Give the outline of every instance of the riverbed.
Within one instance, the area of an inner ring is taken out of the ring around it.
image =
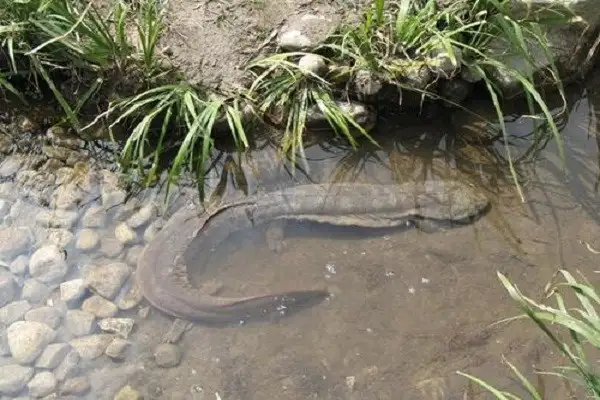
[[[266,141],[244,155],[223,151],[215,156],[216,166],[207,179],[208,193],[217,192],[226,199],[305,183],[350,182],[393,183],[451,178],[468,182],[486,193],[493,204],[488,213],[473,223],[429,232],[408,227],[368,237],[357,230],[298,224],[287,227],[283,251],[273,252],[266,245],[261,230],[240,233],[216,253],[201,274],[190,271],[194,281],[220,281],[226,293],[265,293],[281,287],[325,286],[333,295],[325,302],[288,317],[224,327],[186,325],[147,305],[133,284],[138,254],[167,221],[171,211],[162,204],[164,189],[156,188],[132,194],[121,188],[116,173],[95,165],[84,168],[81,162],[50,171],[21,153],[4,156],[0,167],[1,261],[0,288],[0,392],[5,398],[30,397],[105,399],[119,398],[174,399],[467,399],[490,398],[455,371],[469,372],[505,389],[519,390],[502,359],[502,355],[531,377],[535,368],[551,368],[563,361],[540,331],[527,321],[491,325],[519,313],[495,274],[502,271],[528,296],[541,301],[544,287],[559,267],[581,272],[596,284],[598,256],[583,244],[600,249],[598,186],[600,172],[596,112],[600,98],[593,85],[600,76],[569,92],[570,116],[560,125],[565,151],[565,172],[554,141],[519,166],[524,200],[517,192],[507,167],[502,141],[473,144],[473,124],[459,112],[437,120],[408,125],[388,119],[380,123],[378,137],[381,147],[363,146],[357,153],[335,140],[318,140],[306,150],[308,162],[294,169],[277,158],[276,148]],[[529,124],[518,118],[508,124],[514,154],[521,154],[532,142]],[[561,382],[545,377],[542,383],[562,399],[568,394]]]

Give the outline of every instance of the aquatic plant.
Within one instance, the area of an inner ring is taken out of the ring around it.
[[[551,18],[534,15],[518,19],[511,15],[509,2],[502,0],[461,0],[450,2],[441,9],[435,0],[373,0],[359,24],[343,26],[314,52],[327,56],[330,71],[321,78],[312,76],[312,80],[349,81],[360,71],[368,71],[377,81],[398,87],[401,101],[403,91],[420,93],[422,102],[426,99],[446,101],[457,107],[465,108],[431,89],[426,81],[415,76],[424,70],[426,74],[436,70],[433,81],[454,78],[462,69],[479,76],[495,107],[497,120],[488,122],[499,127],[507,143],[508,134],[504,121],[502,94],[494,81],[493,72],[500,71],[520,83],[532,118],[538,126],[537,136],[551,135],[558,143],[563,159],[561,138],[553,114],[546,103],[543,93],[535,84],[542,81],[556,88],[562,97],[563,87],[541,26],[545,23],[567,22],[567,16],[558,12],[551,14]],[[293,63],[281,61],[300,57],[292,52],[264,58],[254,64],[261,72],[253,89],[260,110],[266,110],[275,100],[280,105],[286,105],[291,120],[300,120],[310,102],[304,91],[285,91],[293,83],[281,84],[286,75],[292,75]],[[526,74],[508,64],[501,55],[491,51],[499,42],[505,42],[512,53],[521,56],[534,71],[536,62],[531,55],[531,48],[541,49],[549,63],[542,77],[535,77],[532,73]],[[286,128],[292,147],[302,146],[303,124]],[[347,127],[352,124],[351,116],[347,115],[343,118],[329,119],[331,127],[347,134]],[[506,144],[508,164],[519,194],[523,197],[514,161]],[[321,85],[312,87],[313,92],[329,97],[335,85]],[[443,71],[438,65],[442,62],[451,64],[450,72]]]
[[[554,345],[569,361],[570,365],[557,367],[555,371],[547,371],[542,373],[560,378],[584,388],[589,396],[594,399],[600,399],[600,375],[597,370],[596,361],[590,360],[585,351],[585,346],[591,346],[596,349],[600,349],[600,319],[597,312],[597,308],[600,304],[600,298],[592,284],[580,273],[580,282],[569,272],[565,270],[559,270],[555,276],[562,276],[565,281],[556,283],[550,282],[546,287],[546,298],[553,297],[556,301],[555,307],[538,302],[522,294],[517,287],[513,284],[502,274],[498,273],[499,278],[511,297],[523,312],[522,315],[504,320],[509,321],[522,318],[528,318],[535,323]],[[506,361],[507,364],[532,399],[540,400],[545,398],[542,390],[534,385],[510,362]],[[460,372],[458,373],[477,383],[494,395],[498,399],[519,399],[518,395],[497,389],[491,384],[471,375]],[[574,295],[580,304],[576,308],[566,307],[565,295]],[[568,340],[562,333],[556,331],[555,327],[566,329]]]

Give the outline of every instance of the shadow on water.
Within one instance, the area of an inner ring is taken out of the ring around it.
[[[313,287],[324,284],[332,295],[328,300],[276,322],[214,328],[198,326],[187,332],[182,343],[186,355],[180,367],[170,370],[149,369],[140,384],[153,379],[170,398],[214,398],[216,392],[224,399],[487,399],[487,394],[454,373],[458,370],[479,376],[504,389],[523,392],[501,363],[502,354],[530,377],[539,369],[550,369],[563,362],[538,331],[526,322],[491,325],[518,312],[494,274],[500,270],[535,299],[542,300],[544,286],[558,267],[581,270],[594,283],[600,283],[593,273],[598,258],[581,244],[582,239],[597,248],[600,244],[599,195],[600,167],[597,111],[600,99],[595,83],[600,74],[584,86],[571,88],[567,96],[568,112],[558,119],[565,148],[564,167],[549,133],[533,129],[531,119],[516,115],[507,123],[510,135],[507,139],[464,112],[436,112],[434,120],[410,124],[401,119],[382,118],[375,136],[381,147],[366,143],[354,151],[341,141],[315,133],[306,149],[307,164],[293,167],[279,158],[275,145],[268,137],[256,141],[256,149],[241,155],[224,148],[216,155],[206,180],[211,201],[220,201],[307,183],[356,182],[387,184],[443,179],[462,180],[486,192],[492,206],[482,218],[465,225],[425,232],[410,225],[399,229],[373,231],[311,223],[292,223],[286,226],[283,251],[273,252],[265,244],[267,226],[236,233],[214,253],[194,255],[195,265],[207,266],[189,271],[193,283],[221,281],[224,296],[275,292],[279,286]],[[169,325],[169,318],[155,313],[139,330],[149,339]],[[561,399],[569,397],[569,389],[553,379],[539,378],[546,391]],[[507,146],[517,162],[517,170],[526,201],[519,199],[508,166]],[[478,102],[471,105],[481,114],[492,116],[488,105]],[[190,389],[202,384],[202,395]]]

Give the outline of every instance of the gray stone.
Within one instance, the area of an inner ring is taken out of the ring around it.
[[[21,276],[26,274],[28,270],[29,258],[28,256],[24,255],[20,255],[12,261],[9,267],[10,270],[13,274]]]
[[[105,209],[109,209],[115,207],[124,203],[126,198],[126,191],[113,187],[109,184],[110,185],[104,185],[101,190],[101,194],[102,204]]]
[[[37,368],[48,369],[54,369],[63,361],[67,354],[71,351],[71,347],[65,343],[54,343],[48,345],[36,360],[35,365]]]
[[[29,311],[24,316],[26,321],[33,321],[42,323],[47,325],[53,329],[56,329],[59,325],[61,321],[62,317],[62,312],[58,309],[54,307],[47,306],[43,306]]]
[[[359,100],[363,101],[366,100],[370,100],[375,97],[379,93],[382,88],[382,83],[372,71],[368,70],[358,70],[354,76],[353,81]]]
[[[135,243],[137,240],[137,236],[136,232],[131,229],[126,223],[120,223],[115,229],[115,238],[124,245]]]
[[[115,258],[122,252],[124,247],[122,243],[115,238],[105,237],[101,241],[101,245],[100,252],[107,256],[109,258]]]
[[[78,213],[75,211],[56,209],[52,210],[44,210],[36,215],[36,221],[40,224],[48,228],[60,228],[71,229],[77,220],[78,218]]]
[[[10,211],[11,205],[12,204],[7,201],[2,199],[0,199],[0,218],[4,218]]]
[[[29,390],[29,394],[34,397],[42,397],[54,392],[58,384],[58,382],[54,374],[48,371],[37,372],[29,382],[27,386]]]
[[[12,274],[8,271],[0,269],[0,307],[3,307],[7,304],[13,300],[16,294],[16,289],[17,289],[15,280]]]
[[[434,48],[429,53],[426,61],[429,68],[440,78],[450,78],[459,73],[460,71],[463,59],[462,51],[459,47],[452,46],[452,54],[444,47]]]
[[[34,368],[13,364],[0,366],[0,393],[7,395],[15,394],[23,389],[34,374]]]
[[[45,284],[41,282],[34,278],[26,280],[23,286],[21,295],[22,299],[27,300],[33,304],[38,304],[42,303],[49,297],[51,293],[51,289]]]
[[[118,299],[117,305],[120,310],[129,310],[137,306],[143,300],[143,296],[139,287],[135,280],[136,279],[132,279],[130,285],[124,295]]]
[[[339,23],[339,19],[334,19],[312,14],[307,14],[303,15],[294,15],[290,16],[287,23],[282,29],[277,39],[277,43],[282,49],[292,51],[307,50],[315,47],[324,42],[327,38],[335,29]]]
[[[81,359],[78,352],[73,348],[65,357],[55,369],[54,373],[56,377],[59,381],[63,381],[66,379],[74,377],[79,371],[79,363]]]
[[[157,366],[164,368],[169,368],[177,366],[181,361],[182,353],[178,346],[170,343],[162,343],[155,347],[154,356]]]
[[[131,345],[131,342],[122,338],[115,338],[108,346],[105,351],[106,355],[111,358],[117,360],[121,360],[125,358],[127,351]]]
[[[82,251],[89,251],[95,249],[98,245],[100,241],[100,236],[95,230],[89,229],[84,229],[79,232],[76,243],[76,248]]]
[[[138,259],[144,249],[144,246],[138,245],[139,246],[134,246],[129,249],[126,256],[126,260],[129,265],[136,267]]]
[[[106,318],[116,316],[118,309],[116,305],[110,301],[98,295],[95,295],[88,298],[83,302],[82,306],[82,310],[86,311],[94,315],[99,318]]]
[[[61,228],[57,229],[48,229],[48,233],[46,237],[46,242],[57,246],[60,248],[65,248],[70,244],[73,239],[74,235],[68,230]]]
[[[7,325],[11,324],[16,321],[22,319],[26,312],[30,310],[31,306],[29,302],[25,300],[21,300],[10,303],[4,307],[0,308],[0,323]]]
[[[11,157],[7,157],[0,165],[0,178],[7,178],[12,176],[16,174],[21,168],[23,163],[21,158],[15,156]]]
[[[10,348],[8,344],[8,340],[6,330],[2,330],[1,332],[0,330],[0,357],[10,356]]]
[[[68,265],[66,262],[64,253],[56,245],[50,244],[52,245],[46,245],[38,249],[31,257],[29,264],[29,270],[32,276],[44,283],[50,283],[62,279],[68,271]]]
[[[107,213],[102,207],[98,206],[92,206],[87,210],[82,218],[82,223],[83,227],[90,228],[99,228],[104,227]]]
[[[130,268],[124,263],[110,263],[112,264],[97,266],[93,266],[88,269],[85,281],[86,286],[96,293],[106,298],[111,299],[115,297],[130,274]]]
[[[152,218],[156,217],[157,213],[157,207],[153,204],[148,204],[141,208],[129,218],[128,218],[126,222],[128,226],[135,229],[139,228],[148,223]]]
[[[71,395],[82,395],[88,392],[91,388],[90,383],[88,378],[84,376],[76,377],[68,379],[65,381],[60,390],[60,396]]]
[[[302,56],[298,62],[298,66],[300,70],[320,76],[327,72],[327,66],[324,57],[314,54],[307,54]]]
[[[127,386],[122,387],[116,395],[115,394],[114,400],[142,400],[142,395],[136,390],[129,385],[125,385]]]
[[[93,332],[94,326],[95,316],[88,312],[80,310],[68,310],[65,318],[67,329],[75,336],[84,336],[89,334]]]
[[[81,358],[87,360],[91,360],[99,357],[103,354],[110,343],[113,339],[113,336],[108,334],[97,334],[77,338],[70,341],[70,345],[76,350]]]
[[[123,338],[127,339],[133,328],[135,323],[134,319],[128,318],[105,318],[98,322],[98,326],[105,332],[114,333]]]
[[[19,255],[27,251],[32,243],[32,236],[30,231],[28,228],[6,227],[4,228],[0,228],[0,260],[6,261],[10,261]]]
[[[51,207],[60,209],[69,210],[73,209],[82,201],[85,196],[83,192],[75,183],[71,183],[59,186],[53,193],[52,196]]]
[[[72,307],[79,303],[79,302],[87,292],[87,288],[83,279],[72,279],[74,280],[67,281],[60,284],[60,296],[61,300],[67,304],[67,306]]]
[[[7,330],[8,342],[11,353],[14,359],[21,364],[28,364],[32,362],[39,356],[49,343],[55,338],[56,334],[54,330],[48,326],[39,322],[29,321],[18,321],[10,325]]]

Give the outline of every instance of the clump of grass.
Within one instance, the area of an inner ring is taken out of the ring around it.
[[[480,76],[496,110],[497,121],[489,124],[499,125],[505,139],[508,164],[519,194],[523,197],[515,165],[508,146],[508,134],[504,121],[502,92],[495,83],[494,72],[500,71],[520,84],[532,118],[537,121],[536,135],[550,135],[559,143],[560,155],[563,160],[562,142],[554,116],[546,103],[544,95],[537,85],[541,81],[548,82],[562,94],[563,87],[541,26],[547,23],[567,22],[569,16],[558,12],[550,13],[551,19],[542,19],[538,14],[517,19],[510,12],[510,2],[503,0],[458,0],[441,9],[435,0],[373,0],[365,12],[362,22],[356,25],[344,26],[314,52],[328,56],[330,70],[349,80],[359,71],[367,70],[379,81],[398,87],[401,96],[403,90],[419,93],[425,99],[447,101],[416,76],[422,68],[433,72],[435,81],[456,78],[463,68]],[[254,86],[262,88],[262,94],[286,90],[281,102],[287,103],[290,110],[297,104],[304,104],[306,96],[302,90],[287,90],[291,87],[307,80],[318,81],[318,77],[304,75],[301,80],[291,60],[296,53],[283,53],[254,63],[261,71]],[[506,42],[509,49],[528,63],[532,71],[537,69],[536,60],[531,56],[532,48],[541,49],[548,61],[548,67],[537,76],[514,68],[505,61],[505,54],[496,54],[492,50],[501,41]],[[274,101],[269,97],[259,97],[260,109]],[[331,86],[330,92],[352,93],[350,89]],[[291,142],[291,147],[302,146],[301,140],[297,139]],[[451,64],[451,68],[440,68],[439,63]],[[298,129],[294,129],[293,137],[299,137]],[[319,91],[327,84],[320,82]],[[287,86],[281,82],[285,79],[289,80]],[[332,126],[340,127],[335,120]]]
[[[499,278],[511,297],[517,304],[524,314],[520,316],[508,319],[527,318],[534,322],[556,347],[569,361],[571,365],[558,367],[555,372],[545,372],[545,374],[556,376],[574,383],[584,388],[590,397],[594,399],[600,399],[600,376],[594,361],[589,360],[584,347],[590,345],[596,349],[600,349],[600,319],[597,312],[597,308],[600,304],[600,299],[594,287],[580,273],[580,282],[567,270],[559,270],[556,276],[561,275],[565,282],[549,283],[546,288],[547,298],[553,297],[556,301],[556,307],[543,304],[525,296],[502,274],[498,273]],[[458,373],[477,383],[494,395],[497,399],[520,399],[515,394],[497,389],[490,384],[473,376],[460,372]],[[532,399],[544,399],[543,394],[540,389],[536,387],[508,361],[507,363],[511,370],[517,377]],[[564,291],[575,297],[579,303],[576,308],[567,308]],[[553,327],[564,328],[568,334],[568,339],[564,339]]]
[[[372,140],[365,128],[335,102],[331,83],[324,78],[311,71],[299,67],[294,61],[307,54],[300,52],[273,55],[252,63],[247,67],[251,71],[259,69],[260,73],[255,73],[255,78],[247,93],[248,97],[255,103],[260,114],[265,116],[277,125],[284,126],[284,132],[281,148],[283,152],[292,156],[291,161],[295,163],[297,149],[304,158],[303,147],[303,136],[310,112],[320,112],[326,119],[329,125],[335,133],[346,138],[352,146],[356,146],[356,142],[353,132],[355,130]]]

